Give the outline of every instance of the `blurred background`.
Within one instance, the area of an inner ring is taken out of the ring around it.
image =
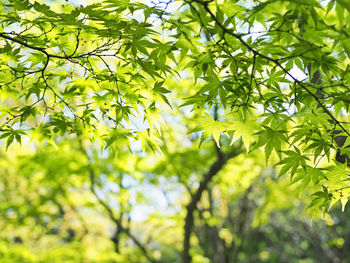
[[[162,153],[147,154],[137,150],[137,144],[133,152],[118,143],[104,151],[88,141],[67,138],[63,140],[57,139],[55,146],[45,143],[40,148],[29,143],[22,145],[14,144],[6,151],[2,150],[0,160],[0,262],[180,262],[183,244],[186,207],[204,177],[218,158],[216,142],[208,141],[198,148],[198,139],[180,131],[186,123],[184,117],[180,122],[161,126],[165,141],[161,147]],[[194,227],[190,242],[193,262],[350,262],[350,249],[349,208],[342,212],[340,203],[331,208],[331,215],[321,210],[311,223],[307,208],[310,203],[308,195],[299,183],[291,184],[289,178],[282,178],[277,181],[275,170],[265,163],[263,152],[256,150],[248,155],[243,151],[228,160],[215,175],[205,190],[194,214]],[[223,137],[221,150],[224,154],[234,148],[237,152],[242,146],[239,140],[230,147]]]

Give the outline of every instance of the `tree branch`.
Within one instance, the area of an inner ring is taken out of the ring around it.
[[[95,176],[93,170],[89,168],[90,176],[90,189],[100,204],[104,207],[108,214],[111,220],[115,223],[118,228],[118,230],[117,231],[125,233],[134,243],[143,253],[146,258],[151,262],[156,262],[150,255],[148,251],[144,245],[129,231],[129,229],[123,227],[121,220],[116,217],[115,216],[110,206],[104,201],[99,197],[94,187],[94,178]]]
[[[152,263],[156,263],[157,262],[150,254],[145,245],[144,245],[130,232],[129,228],[127,228],[122,225],[121,218],[117,218],[114,214],[113,210],[111,208],[98,194],[95,189],[95,174],[94,170],[90,164],[88,164],[87,167],[89,173],[90,185],[90,190],[96,198],[99,203],[107,212],[110,218],[116,226],[117,228],[115,235],[112,238],[112,242],[119,241],[117,235],[116,237],[116,233],[118,235],[121,233],[125,233],[134,243],[142,252],[145,257],[148,261]],[[80,149],[85,156],[89,159],[89,158],[82,144],[82,141],[80,141]]]
[[[187,214],[185,220],[184,233],[183,248],[182,263],[190,263],[192,259],[189,252],[190,248],[190,238],[194,224],[194,213],[197,207],[197,204],[200,200],[204,191],[209,188],[208,186],[212,179],[222,168],[226,164],[228,160],[238,155],[244,151],[240,147],[235,149],[231,153],[224,155],[218,155],[217,162],[213,163],[209,170],[204,176],[197,190],[193,196],[190,202],[187,206]]]

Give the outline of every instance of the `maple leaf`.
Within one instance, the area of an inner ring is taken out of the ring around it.
[[[205,114],[206,118],[200,118],[199,121],[202,124],[199,126],[199,130],[204,129],[204,132],[202,133],[199,146],[211,136],[213,136],[213,138],[218,148],[220,148],[220,143],[219,141],[221,133],[222,133],[228,136],[226,132],[227,123],[222,121],[214,120],[209,114]]]
[[[299,166],[306,167],[306,160],[310,160],[307,156],[303,155],[297,147],[293,147],[295,151],[284,151],[284,152],[288,157],[282,159],[277,165],[283,165],[283,166],[280,171],[278,178],[290,170],[291,170],[291,176],[293,176],[296,172]]]
[[[231,146],[237,139],[241,138],[247,150],[247,152],[249,152],[249,148],[252,143],[256,141],[256,137],[255,132],[257,124],[258,123],[254,120],[248,120],[240,121],[242,120],[232,121],[229,127],[229,130],[233,130],[234,132],[231,142]]]

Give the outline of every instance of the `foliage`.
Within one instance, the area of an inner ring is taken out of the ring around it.
[[[6,152],[2,153],[1,214],[6,220],[1,221],[5,243],[0,245],[0,256],[10,259],[14,250],[17,261],[47,262],[56,253],[53,248],[59,247],[57,262],[124,262],[173,262],[181,256],[183,262],[265,262],[284,262],[292,254],[276,255],[279,248],[261,241],[258,256],[247,257],[252,250],[247,243],[250,238],[257,240],[260,234],[272,244],[276,242],[275,231],[268,240],[269,226],[289,232],[278,220],[287,220],[279,210],[287,209],[289,220],[294,220],[301,229],[307,229],[306,219],[294,212],[306,205],[306,215],[316,219],[341,203],[343,211],[350,195],[349,172],[349,65],[350,5],[344,0],[236,1],[232,0],[138,1],[111,0],[89,1],[79,4],[73,1],[3,0],[0,9],[0,137]],[[347,260],[348,254],[335,255],[331,245],[297,254],[319,261],[316,251],[321,249],[328,260]],[[101,240],[101,247],[88,251],[96,239]],[[139,211],[147,208],[148,213],[137,221]],[[312,240],[307,240],[300,252],[311,246]],[[167,200],[163,212],[159,195]],[[27,247],[35,247],[40,253],[34,253]],[[103,222],[94,228],[95,220]],[[296,196],[302,196],[303,201],[296,201]],[[6,251],[5,242],[12,244]],[[328,241],[336,247],[339,242]],[[29,238],[23,233],[33,233]]]

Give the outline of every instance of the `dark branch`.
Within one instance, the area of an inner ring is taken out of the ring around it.
[[[204,176],[197,190],[193,196],[190,202],[187,206],[187,214],[185,220],[184,232],[183,251],[183,263],[187,263],[191,262],[191,257],[189,253],[190,247],[190,238],[194,224],[194,213],[197,207],[197,205],[201,198],[204,191],[208,189],[208,186],[212,179],[222,168],[226,164],[228,160],[242,153],[242,149],[240,147],[235,149],[231,153],[224,155],[218,155],[217,161],[211,166],[209,170]]]

